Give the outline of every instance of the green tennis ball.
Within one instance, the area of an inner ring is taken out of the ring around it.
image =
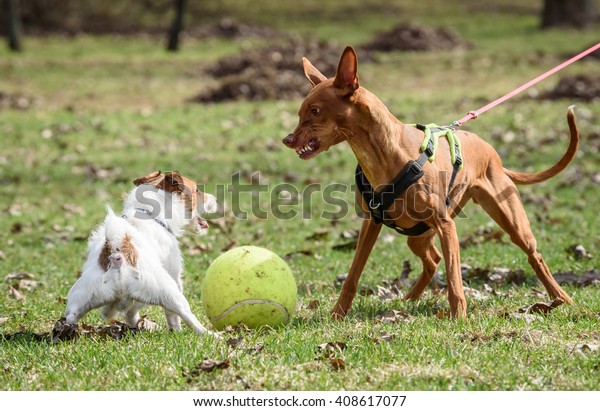
[[[208,268],[201,288],[202,300],[205,311],[214,327],[218,330],[222,330],[228,325],[238,325],[242,323],[248,327],[255,328],[262,326],[269,326],[274,327],[288,322],[295,309],[297,298],[297,289],[295,281],[289,266],[276,254],[266,249],[253,246],[245,246],[232,249],[218,257]]]

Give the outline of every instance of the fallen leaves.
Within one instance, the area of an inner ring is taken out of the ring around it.
[[[564,285],[566,284],[578,286],[583,286],[581,287],[596,285],[600,284],[600,271],[596,269],[592,269],[594,270],[586,271],[579,275],[571,271],[565,272],[556,273],[553,275],[555,279],[559,284]]]
[[[546,314],[564,303],[563,299],[557,298],[552,301],[548,302],[538,302],[533,304],[533,305],[522,307],[517,311],[520,313],[536,314],[538,313],[542,314]]]
[[[481,268],[472,268],[463,264],[463,277],[466,279],[478,279],[488,283],[492,283],[498,285],[506,284],[517,285],[523,284],[525,280],[525,272],[520,269],[513,270],[505,267],[495,267],[491,269]]]
[[[487,242],[496,242],[503,243],[504,231],[499,229],[493,229],[489,227],[479,227],[475,232],[469,235],[462,239],[459,243],[461,249],[465,249],[471,246]]]
[[[13,272],[4,277],[5,282],[9,284],[8,295],[18,301],[21,301],[25,299],[24,292],[28,292],[41,285],[38,281],[34,281],[35,275],[30,273],[24,272]]]
[[[407,313],[402,311],[396,310],[390,310],[376,315],[376,320],[379,322],[389,324],[406,323],[411,321],[414,319]]]
[[[264,344],[259,342],[251,346],[243,342],[243,337],[230,337],[226,342],[232,351],[236,350],[239,352],[245,352],[251,354],[256,354],[261,352],[264,348]]]
[[[105,337],[120,340],[128,335],[143,331],[153,331],[159,328],[157,324],[143,315],[138,322],[136,327],[130,327],[126,324],[116,321],[104,326],[97,327],[83,323],[79,324],[68,324],[64,317],[56,321],[51,332],[39,333],[24,331],[20,331],[16,333],[1,336],[9,341],[23,336],[31,338],[37,341],[47,342],[53,344],[75,340],[82,336]]]
[[[184,369],[182,371],[183,376],[187,378],[188,382],[195,378],[199,376],[201,372],[211,372],[215,370],[219,370],[226,369],[230,367],[230,362],[229,357],[222,361],[211,359],[206,358],[198,364],[192,369],[188,371]]]
[[[575,346],[574,349],[575,352],[581,354],[593,353],[598,351],[600,345],[596,344],[584,343],[580,343]]]
[[[25,299],[25,298],[22,293],[21,294],[18,290],[11,286],[9,286],[9,290],[8,293],[10,297],[16,299],[14,300],[21,301]]]
[[[380,344],[384,342],[389,342],[393,340],[397,337],[397,334],[390,334],[384,331],[382,331],[379,337],[372,337],[371,340],[374,344]]]
[[[345,369],[346,365],[345,359],[341,357],[344,350],[345,351],[347,347],[347,344],[343,342],[330,342],[326,343],[320,344],[316,347],[316,351],[317,357],[314,359],[318,361],[323,361],[330,365],[333,370],[337,371]]]
[[[525,306],[518,309],[516,313],[510,313],[506,312],[503,314],[504,318],[516,319],[520,319],[525,321],[526,323],[530,323],[540,318],[537,314],[541,314],[545,315],[549,313],[556,308],[564,303],[563,299],[557,298],[549,302],[538,302],[531,305]]]

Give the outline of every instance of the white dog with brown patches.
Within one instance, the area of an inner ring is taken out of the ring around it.
[[[191,311],[189,304],[182,292],[181,274],[183,269],[183,263],[178,241],[184,227],[194,222],[198,231],[203,236],[209,226],[199,215],[215,212],[217,208],[215,197],[199,191],[195,182],[175,172],[162,173],[158,171],[134,180],[136,187],[128,193],[122,214],[116,215],[109,207],[105,221],[94,231],[89,240],[88,253],[81,275],[69,292],[65,317],[67,323],[74,324],[92,309],[103,307],[102,314],[107,319],[113,319],[117,313],[122,313],[130,327],[136,327],[139,319],[138,309],[146,305],[163,306],[169,328],[173,330],[181,330],[180,318],[200,335],[207,332]]]

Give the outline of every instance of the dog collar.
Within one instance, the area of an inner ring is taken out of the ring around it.
[[[171,229],[165,221],[158,217],[154,217],[153,220],[160,225],[172,235],[174,235],[173,231]],[[141,208],[135,208],[135,212],[140,212],[152,217],[153,215],[149,210]],[[122,218],[126,220],[128,219],[127,215],[122,213],[121,218]]]

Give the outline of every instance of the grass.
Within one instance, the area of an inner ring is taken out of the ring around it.
[[[469,298],[469,316],[464,322],[437,318],[435,314],[448,309],[446,297],[430,290],[420,303],[382,300],[375,295],[358,296],[347,320],[335,322],[328,316],[339,290],[334,284],[336,276],[347,271],[354,253],[334,250],[343,231],[360,227],[350,192],[338,194],[351,205],[347,213],[326,204],[316,195],[289,208],[300,214],[289,220],[274,219],[267,194],[258,198],[268,218],[237,219],[231,214],[204,239],[186,235],[181,246],[186,257],[185,292],[195,313],[206,324],[199,291],[205,269],[230,241],[267,247],[282,255],[294,253],[289,262],[298,283],[300,308],[290,324],[277,330],[227,331],[225,338],[240,337],[243,343],[235,348],[208,338],[199,338],[186,328],[182,333],[168,333],[161,310],[150,307],[143,312],[159,324],[159,331],[132,334],[119,341],[91,336],[60,344],[35,341],[31,333],[48,332],[64,313],[66,295],[84,261],[87,235],[103,217],[105,201],[117,209],[132,179],[155,169],[177,169],[200,180],[209,192],[218,192],[238,171],[247,176],[259,170],[262,181],[271,188],[293,177],[300,193],[313,182],[352,184],[355,160],[348,146],[338,146],[306,164],[281,147],[280,140],[295,127],[299,101],[197,105],[184,102],[212,80],[201,73],[204,66],[243,47],[240,42],[187,40],[180,54],[166,54],[159,40],[149,37],[82,36],[67,40],[53,36],[27,39],[25,53],[16,56],[0,50],[0,91],[34,97],[34,105],[27,111],[7,109],[0,112],[3,145],[0,154],[0,264],[2,276],[15,272],[30,272],[40,284],[18,300],[9,296],[10,281],[0,283],[0,331],[4,336],[23,330],[27,333],[0,343],[0,388],[7,390],[192,390],[523,390],[598,390],[599,351],[579,352],[578,344],[598,344],[599,287],[565,287],[577,303],[531,320],[504,316],[541,299],[533,290],[542,288],[527,263],[525,256],[504,237],[502,242],[477,244],[462,250],[462,261],[474,267],[524,269],[526,276],[524,285],[497,287],[506,297]],[[597,39],[599,31],[536,31],[537,18],[529,8],[517,14],[474,8],[468,15],[442,1],[420,2],[409,17],[422,24],[451,25],[475,44],[473,49],[459,53],[396,53],[381,57],[379,64],[360,64],[362,84],[380,96],[401,120],[448,122],[529,80]],[[521,189],[538,244],[553,272],[570,271],[581,272],[598,267],[598,185],[587,175],[597,173],[598,144],[589,138],[600,131],[594,119],[600,103],[577,103],[582,142],[576,161],[566,172],[547,183]],[[539,171],[552,163],[565,150],[567,101],[540,101],[521,96],[495,109],[468,126],[496,146],[508,168]],[[266,1],[264,9],[236,13],[257,22],[273,22],[281,28],[357,45],[377,32],[407,18],[408,1],[397,1],[397,13],[387,13],[378,1],[367,2],[329,2],[323,13],[317,13],[322,2],[307,3],[301,11],[286,3]],[[369,261],[360,285],[370,290],[399,275],[404,259],[412,264],[411,280],[417,276],[419,263],[400,238],[384,232]],[[489,218],[472,203],[458,225],[460,239],[491,224]],[[205,358],[230,361],[229,368],[189,377],[183,375]],[[376,316],[392,309],[408,314],[411,321],[386,324]],[[347,348],[335,353],[336,362],[320,354],[318,346],[330,342],[343,342]],[[593,255],[591,259],[575,260],[564,249],[580,243]],[[598,62],[583,61],[567,69],[570,73],[594,73]],[[319,217],[324,210],[340,214],[335,224]],[[235,14],[237,1],[222,2],[223,13]],[[89,324],[103,324],[94,311],[83,320]],[[241,208],[249,209],[253,197],[246,195],[240,198]],[[537,87],[541,92],[556,83],[556,76]],[[483,282],[469,279],[467,286],[482,291]],[[221,196],[231,211],[232,199],[227,191]],[[210,248],[205,252],[193,252],[199,242]],[[494,5],[519,5],[507,0],[490,3]],[[516,134],[513,143],[502,138],[509,132]],[[262,344],[261,351],[247,348]]]

